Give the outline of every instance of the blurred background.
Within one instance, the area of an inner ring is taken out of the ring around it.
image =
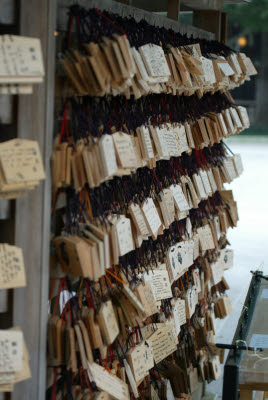
[[[251,80],[231,93],[237,104],[247,107],[251,122],[251,127],[238,136],[230,138],[226,142],[234,153],[241,153],[245,171],[242,176],[229,186],[234,191],[234,196],[238,204],[238,209],[240,220],[237,228],[228,233],[228,238],[234,251],[234,267],[225,273],[225,277],[230,286],[230,292],[233,304],[234,314],[223,320],[216,320],[216,341],[223,343],[231,343],[243,305],[251,278],[251,270],[261,269],[268,275],[268,209],[267,205],[268,199],[268,0],[254,0],[248,4],[225,5],[223,11],[228,12],[228,45],[238,51],[245,52],[252,60],[258,71],[258,75],[251,78]],[[217,393],[221,398],[222,378],[209,385],[209,390]]]
[[[228,232],[228,239],[234,251],[234,267],[225,273],[225,277],[230,286],[230,292],[234,313],[223,320],[216,319],[216,342],[223,343],[231,343],[242,309],[252,275],[250,271],[259,269],[268,275],[268,209],[267,205],[268,199],[268,0],[253,0],[240,4],[225,4],[222,11],[228,12],[228,27],[227,44],[235,50],[246,53],[252,60],[258,72],[258,76],[253,76],[248,82],[231,92],[237,104],[245,106],[248,111],[251,123],[251,127],[237,136],[229,138],[226,142],[233,152],[241,154],[244,166],[244,172],[242,176],[229,186],[233,191],[235,199],[238,203],[239,220],[238,227]],[[221,398],[223,381],[222,377],[208,385],[208,390],[217,394]],[[193,12],[180,13],[180,21],[193,25]]]

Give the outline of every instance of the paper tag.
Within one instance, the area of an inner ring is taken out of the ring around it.
[[[235,74],[235,73],[231,67],[228,62],[218,62],[218,65],[221,70],[224,74],[226,76],[231,76]]]
[[[210,360],[214,377],[215,380],[219,378],[221,375],[221,367],[220,363],[219,356],[216,355]]]
[[[135,398],[139,398],[139,394],[138,392],[136,383],[131,369],[125,357],[123,361],[125,370],[130,386]]]
[[[234,251],[231,249],[224,249],[220,251],[220,260],[222,264],[224,270],[225,270],[229,269],[233,267],[233,263]]]
[[[223,266],[220,260],[217,260],[217,261],[213,263],[210,265],[212,278],[212,285],[216,285],[221,281],[223,274]]]
[[[172,283],[176,280],[178,275],[179,275],[179,271],[183,269],[184,268],[180,268],[180,263],[182,266],[182,257],[180,252],[179,254],[179,249],[176,248],[176,246],[171,246],[173,247],[169,248],[167,255],[168,263],[168,267],[169,275],[171,283]]]
[[[234,165],[238,176],[240,176],[243,172],[244,168],[243,167],[241,156],[240,154],[235,154],[233,158]]]
[[[197,293],[200,293],[202,289],[201,288],[201,282],[199,273],[199,269],[195,269],[192,274],[193,274],[194,285],[196,289]]]
[[[224,121],[223,116],[220,112],[218,115],[218,116],[220,120],[221,128],[222,126],[224,136],[227,137],[228,135],[228,131]]]
[[[161,47],[154,44],[147,44],[140,47],[139,46],[139,51],[141,54],[146,66],[149,75],[153,77],[168,76],[171,74],[167,63],[163,49]]]
[[[24,266],[22,250],[15,246],[11,246],[7,244],[2,244],[4,245],[0,245],[0,289],[4,289],[27,286],[26,285],[25,270]]]
[[[162,226],[161,221],[158,213],[152,198],[147,198],[143,203],[141,207],[148,225],[151,234],[155,236],[158,232],[158,229]]]
[[[192,224],[190,218],[187,218],[186,221],[186,230],[188,234],[188,237],[191,238],[192,238]]]
[[[198,228],[197,231],[199,238],[202,251],[205,251],[210,249],[214,249],[215,247],[211,230],[210,226],[208,224],[206,225]]]
[[[178,150],[176,136],[172,129],[169,129],[165,128],[165,141],[167,146],[168,152],[170,157],[179,157],[180,155],[179,148]]]
[[[177,330],[174,317],[173,316],[169,316],[169,318],[165,320],[164,325],[169,326],[167,325],[171,326],[172,331],[175,341],[175,342],[177,346],[179,342],[178,341],[178,337]],[[161,324],[157,324],[158,327],[163,325],[163,323],[159,323]]]
[[[108,372],[105,368],[95,363],[88,363],[88,372],[90,382],[91,380],[91,374],[99,390],[102,390],[110,394],[114,398],[118,400],[129,400],[130,398],[129,394],[128,385],[117,377]]]
[[[200,60],[202,63],[202,67],[204,74],[205,79],[208,84],[212,84],[216,83],[216,79],[212,60],[206,58],[202,56],[201,58],[200,56]]]
[[[115,147],[118,158],[119,163],[122,168],[137,168],[137,164],[135,152],[133,146],[131,135],[129,135],[125,133],[119,132],[117,132],[112,135],[114,142]]]
[[[195,308],[198,301],[197,293],[195,287],[196,286],[193,286],[187,290],[186,295],[186,314],[188,319],[190,319],[194,313],[195,312]]]
[[[160,196],[161,200],[165,205],[165,211],[167,214],[168,224],[166,225],[169,225],[174,221],[175,217],[175,211],[174,198],[172,190],[168,189],[164,189],[160,192]],[[165,220],[165,216],[163,214],[163,216]]]
[[[99,141],[99,144],[101,156],[105,174],[105,176],[112,176],[116,172],[118,168],[116,158],[113,139],[111,135],[106,134],[104,135],[103,135]]]
[[[240,106],[236,107],[238,108],[240,115],[242,121],[244,126],[247,127],[251,126],[250,125],[250,122],[247,110],[245,107]]]
[[[149,130],[146,126],[141,126],[140,129],[141,136],[143,145],[149,159],[152,158],[154,158],[154,154],[151,140]]]
[[[197,193],[200,199],[205,200],[203,199],[207,199],[208,196],[204,188],[201,177],[197,174],[193,174],[192,178],[194,182]]]
[[[190,210],[189,205],[184,195],[181,185],[171,185],[170,188],[171,192],[172,191],[174,198],[175,204],[179,211],[186,211]]]
[[[44,69],[42,57],[41,44],[40,39],[20,36],[8,35],[2,35],[0,39],[0,52],[1,56],[0,69],[0,77],[8,77],[8,83],[30,82],[32,77],[33,82],[35,77],[40,77],[44,76]],[[22,78],[17,81],[10,77]],[[22,80],[23,77],[29,80]]]
[[[150,234],[143,214],[139,205],[134,203],[131,203],[129,206],[129,210],[136,228],[139,234],[143,236],[149,236],[149,234]]]
[[[145,284],[140,284],[136,289],[136,291],[141,302],[144,308],[145,315],[148,317],[158,312],[158,310],[155,299],[154,294],[151,283],[147,283]]]
[[[143,274],[144,281],[150,283],[152,286],[154,297],[156,301],[165,299],[172,298],[171,286],[170,283],[168,273],[166,269],[162,270],[151,270]]]
[[[200,169],[199,174],[202,180],[204,187],[205,191],[209,197],[210,196],[212,195],[212,191],[210,183],[208,177],[207,172],[205,170],[201,170]]]
[[[137,345],[133,348],[127,353],[127,358],[130,366],[133,372],[134,377],[136,382],[137,382],[143,379],[148,373],[148,369],[146,368],[145,361],[145,344],[143,341],[141,344]],[[153,361],[153,359],[152,348],[151,350],[151,357]]]
[[[154,128],[158,138],[158,140],[155,144],[157,148],[158,154],[161,157],[163,157],[167,159],[169,158],[169,152],[168,145],[166,141],[166,135],[167,129],[163,126],[159,127]]]
[[[209,180],[212,190],[212,191],[214,194],[217,190],[217,186],[214,178],[213,173],[211,169],[210,168],[207,172],[207,173]]]
[[[184,125],[178,126],[180,125],[177,125],[172,128],[174,132],[177,139],[177,145],[180,154],[184,152],[188,152],[190,149],[188,144],[186,131]]]
[[[237,58],[237,55],[233,53],[233,54],[230,55],[230,57],[233,63],[235,68],[238,75],[241,75],[242,73],[242,72],[239,62]]]
[[[238,128],[242,128],[242,124],[237,112],[235,108],[231,107],[229,110],[235,126]]]
[[[0,144],[0,159],[5,179],[7,184],[13,184],[31,181],[37,181],[45,179],[45,175],[40,152],[38,143],[35,141],[23,139],[14,139]]]
[[[177,334],[178,335],[180,331],[180,327],[186,323],[186,309],[185,300],[180,298],[179,298],[175,300],[175,302],[173,310],[173,315],[174,317]]]
[[[230,132],[228,133],[233,134],[234,134],[236,129],[235,129],[230,113],[229,109],[226,109],[224,112],[224,114],[226,118],[227,124],[228,124],[230,128]]]
[[[0,372],[5,372],[20,371],[22,367],[23,355],[23,335],[21,331],[5,330],[0,330]]]
[[[144,363],[147,371],[150,372],[148,371],[154,367],[154,365],[153,350],[151,345],[149,342],[145,341],[143,342],[144,356]]]
[[[101,304],[101,307],[97,317],[102,333],[102,334],[107,345],[112,344],[114,340],[115,340],[119,333],[119,329],[113,307],[112,303],[109,299],[108,301]]]
[[[171,326],[165,326],[161,328],[160,328],[153,333],[147,341],[151,344],[153,350],[153,354],[154,360],[156,364],[163,360],[163,359],[167,357],[174,352],[177,348]]]
[[[233,157],[228,157],[223,161],[223,165],[226,170],[228,175],[227,176],[229,177],[230,181],[233,181],[237,176],[237,174],[234,165],[233,161]]]
[[[130,219],[127,218],[121,215],[118,221],[115,226],[116,231],[117,235],[120,256],[123,256],[134,249],[133,237],[132,235]]]

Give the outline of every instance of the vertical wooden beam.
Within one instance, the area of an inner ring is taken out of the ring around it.
[[[168,10],[167,17],[174,20],[178,21],[179,17],[180,7],[180,0],[168,0]]]
[[[221,15],[221,36],[220,40],[225,44],[227,43],[228,35],[228,14],[224,12],[222,12]]]
[[[50,159],[53,137],[54,86],[55,64],[55,39],[54,34],[56,23],[56,12],[57,0],[20,0],[20,33],[26,36],[39,37],[41,41],[46,74],[43,85],[35,85],[33,95],[19,97],[18,112],[18,137],[37,140],[41,150],[46,172],[46,179],[39,187],[24,198],[17,200],[15,218],[15,244],[21,246],[23,250],[27,281],[27,287],[14,290],[13,325],[22,327],[30,356],[30,365],[33,379],[17,384],[11,400],[44,400],[46,385],[46,335],[49,268],[50,207],[51,202]]]
[[[193,25],[199,28],[206,30],[215,34],[215,38],[216,40],[220,40],[221,36],[221,11],[215,10],[195,10],[194,12],[193,21]]]

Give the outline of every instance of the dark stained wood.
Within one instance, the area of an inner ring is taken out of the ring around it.
[[[228,14],[224,12],[222,12],[221,15],[221,36],[220,41],[226,44],[227,44],[228,34]]]
[[[167,14],[168,18],[172,19],[177,21],[179,18],[180,4],[180,0],[168,0],[168,12]]]
[[[194,26],[205,30],[209,32],[211,32],[215,34],[215,38],[216,40],[220,40],[221,34],[221,11],[213,10],[196,10],[195,12],[194,10],[193,22]]]

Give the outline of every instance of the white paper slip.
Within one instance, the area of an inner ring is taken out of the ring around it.
[[[100,151],[106,177],[107,176],[111,176],[116,172],[118,168],[116,158],[113,139],[111,135],[106,134],[101,137],[101,138],[99,142]]]
[[[0,38],[0,82],[9,83],[28,83],[41,82],[44,75],[44,69],[42,57],[41,44],[40,39],[20,36],[8,35],[2,35]]]
[[[151,283],[154,295],[156,301],[169,298],[173,298],[172,297],[171,287],[167,270],[152,270],[147,272],[143,275],[145,283],[146,282]]]
[[[163,49],[159,46],[154,44],[147,44],[140,47],[139,46],[139,51],[141,54],[145,64],[148,72],[151,77],[155,77],[164,76],[168,77],[170,75],[170,71],[167,63]]]
[[[130,219],[123,217],[125,216],[120,216],[120,218],[116,224],[115,226],[117,234],[118,244],[119,248],[120,256],[123,256],[134,249],[133,237],[132,236],[131,226]]]
[[[175,204],[179,211],[188,211],[190,208],[188,203],[184,195],[181,185],[171,185],[170,188],[171,192],[172,191],[174,198]]]
[[[156,364],[158,363],[175,351],[176,351],[177,347],[176,342],[174,336],[172,332],[172,327],[169,325],[165,325],[161,328],[160,328],[153,333],[148,340],[153,350],[153,356]]]
[[[0,330],[0,372],[5,372],[20,371],[22,367],[23,353],[23,335],[21,331],[4,330]]]
[[[268,335],[262,334],[253,334],[251,338],[249,346],[251,347],[255,347],[255,348],[259,347],[264,348],[268,348]]]
[[[106,369],[99,365],[95,363],[88,363],[88,370],[89,380],[94,380],[98,388],[98,389],[106,391],[113,398],[119,400],[128,400],[129,396],[128,385],[120,379],[115,376],[107,371]]]
[[[157,235],[158,230],[161,226],[161,221],[158,213],[152,198],[147,198],[143,203],[141,207],[148,225],[149,230],[152,235]]]
[[[23,139],[14,139],[0,144],[0,156],[1,164],[6,183],[11,184],[40,180],[45,179],[45,175],[39,147],[38,143],[35,141]]]

